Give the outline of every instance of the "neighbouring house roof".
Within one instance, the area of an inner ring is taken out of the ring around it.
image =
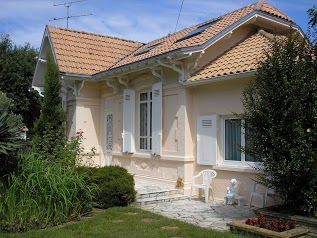
[[[261,30],[256,33],[249,35],[240,42],[235,45],[219,56],[201,69],[189,78],[188,81],[196,81],[206,79],[210,79],[216,77],[231,75],[256,70],[259,60],[266,56],[264,50],[270,45],[270,40],[275,37],[272,34],[268,33],[263,30]]]
[[[187,28],[175,33],[153,41],[147,44],[140,48],[137,52],[141,51],[151,46],[157,45],[153,49],[145,53],[141,54],[132,54],[130,55],[110,68],[115,68],[132,63],[163,54],[169,52],[183,48],[188,47],[198,46],[203,44],[222,31],[240,19],[253,11],[261,11],[288,21],[292,22],[293,20],[289,17],[283,13],[266,2],[262,3],[261,2],[257,2],[219,17],[210,20],[191,27]],[[179,41],[179,39],[183,37],[199,27],[213,21],[215,22],[202,32],[192,37]]]
[[[108,69],[114,64],[123,58],[130,54],[144,44],[138,42],[112,37],[77,31],[66,29],[49,26],[47,28],[52,42],[54,51],[58,64],[60,72],[91,75]]]

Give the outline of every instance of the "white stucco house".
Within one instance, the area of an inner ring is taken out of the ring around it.
[[[260,1],[194,26],[182,30],[145,44],[138,42],[106,36],[49,26],[45,29],[32,87],[43,92],[46,50],[52,51],[55,61],[59,68],[63,88],[62,92],[63,104],[67,113],[67,132],[69,137],[75,136],[76,131],[84,131],[84,144],[87,152],[94,146],[97,150],[94,162],[102,166],[113,164],[121,165],[137,176],[157,181],[175,183],[179,175],[184,179],[185,192],[189,190],[192,176],[204,169],[210,168],[216,170],[218,175],[213,182],[214,197],[222,199],[231,178],[236,178],[239,182],[239,194],[248,197],[252,188],[255,171],[250,166],[260,164],[241,152],[240,145],[245,145],[244,132],[234,115],[243,111],[241,100],[243,90],[256,71],[257,62],[263,55],[263,49],[268,46],[275,34],[287,34],[291,28],[303,35],[300,28],[286,15],[266,2]]]

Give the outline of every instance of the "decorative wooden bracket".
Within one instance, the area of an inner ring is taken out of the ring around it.
[[[71,85],[66,82],[67,86],[71,88],[72,90],[73,88],[73,94],[76,96],[80,96],[80,92],[84,85],[85,80],[74,80],[73,85]]]
[[[151,68],[151,72],[154,76],[159,78],[162,83],[163,80],[163,70],[161,68],[157,68],[153,67]]]
[[[118,84],[117,86],[116,82],[111,82],[110,79],[106,81],[106,84],[113,89],[113,93],[116,94],[118,93]]]
[[[157,59],[157,63],[162,66],[170,68],[177,72],[179,75],[179,82],[183,82],[185,80],[185,76],[183,66],[181,63],[176,63],[172,61],[168,63],[162,62],[161,59]]]

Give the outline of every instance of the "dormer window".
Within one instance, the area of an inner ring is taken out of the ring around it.
[[[216,23],[222,19],[222,17],[217,18],[212,20],[211,21],[199,26],[195,29],[182,37],[175,42],[179,42],[192,37],[197,35],[201,33],[206,29],[210,27],[212,25]]]

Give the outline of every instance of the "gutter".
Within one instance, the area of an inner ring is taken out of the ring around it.
[[[223,76],[219,76],[210,78],[205,78],[198,80],[194,81],[190,81],[182,82],[181,84],[184,86],[196,86],[210,83],[214,83],[214,82],[230,80],[238,78],[251,76],[255,75],[256,71],[257,70],[253,70],[251,71],[245,72],[228,75]]]
[[[68,77],[73,77],[87,79],[92,79],[93,77],[93,75],[78,74],[72,73],[60,72],[60,74],[63,78],[63,76]]]

